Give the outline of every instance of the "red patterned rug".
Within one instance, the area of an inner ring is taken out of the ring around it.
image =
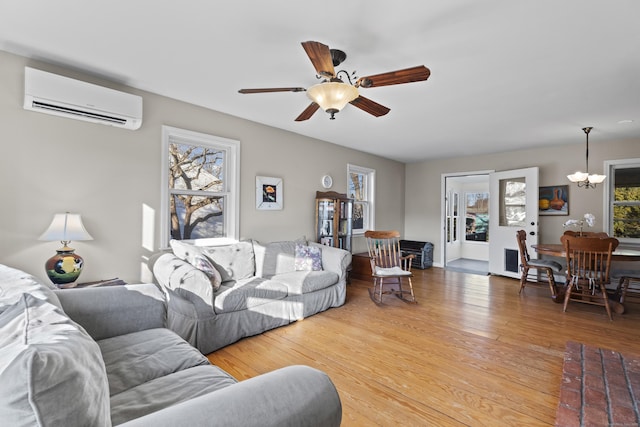
[[[555,425],[561,427],[614,426],[640,426],[640,355],[624,355],[618,352],[594,347],[574,342],[567,342],[563,368],[563,376]]]

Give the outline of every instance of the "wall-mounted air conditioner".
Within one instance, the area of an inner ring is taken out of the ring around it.
[[[24,108],[29,110],[119,127],[132,130],[140,128],[142,121],[142,98],[138,96],[31,68],[25,66],[25,85]]]

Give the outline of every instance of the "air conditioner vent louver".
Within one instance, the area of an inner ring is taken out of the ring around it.
[[[54,111],[96,119],[101,120],[117,123],[122,125],[126,123],[125,119],[98,114],[80,110],[45,103],[36,101],[32,101],[32,105],[34,108],[44,109]]]
[[[140,128],[142,121],[142,98],[139,96],[38,70],[25,66],[25,89],[24,108],[28,110],[97,123],[133,130]]]

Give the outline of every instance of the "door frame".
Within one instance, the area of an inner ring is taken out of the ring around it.
[[[440,225],[441,223],[440,244],[440,258],[442,261],[442,267],[445,268],[447,263],[446,252],[446,247],[447,243],[446,238],[446,210],[447,186],[447,178],[461,177],[479,175],[486,175],[488,180],[490,174],[495,172],[495,170],[480,170],[476,171],[461,172],[447,173],[441,173],[441,195],[440,200],[441,216]]]

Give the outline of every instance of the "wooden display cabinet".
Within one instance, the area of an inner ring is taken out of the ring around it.
[[[316,195],[316,242],[350,251],[352,247],[352,223],[353,199],[348,198],[346,194],[337,193],[333,191],[325,192],[318,191]]]

